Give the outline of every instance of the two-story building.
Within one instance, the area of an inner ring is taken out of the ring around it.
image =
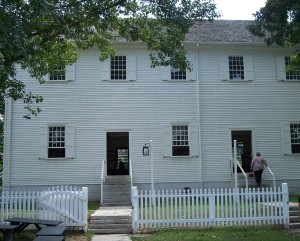
[[[153,162],[153,177],[156,189],[189,187],[193,188],[232,187],[232,166],[233,140],[237,140],[239,159],[246,173],[250,172],[251,157],[260,150],[275,175],[277,184],[288,182],[292,194],[300,191],[300,75],[287,73],[285,69],[293,50],[273,46],[269,47],[259,38],[250,34],[246,28],[248,21],[234,21],[218,20],[211,23],[200,23],[193,26],[186,38],[185,44],[188,58],[193,66],[192,72],[163,67],[151,68],[149,53],[143,43],[114,42],[117,52],[116,56],[103,62],[98,61],[99,54],[96,49],[80,51],[80,57],[76,63],[46,76],[46,82],[41,85],[30,77],[28,73],[17,66],[18,73],[17,77],[25,83],[28,90],[43,96],[42,111],[38,116],[29,120],[22,118],[26,113],[22,102],[7,100],[5,116],[4,181],[4,186],[11,189],[26,189],[35,190],[54,185],[88,186],[90,199],[100,199],[101,176],[131,176],[133,184],[140,188],[150,188],[151,176],[150,167]],[[273,178],[268,172],[264,172],[265,183]]]

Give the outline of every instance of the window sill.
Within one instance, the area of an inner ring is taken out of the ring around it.
[[[197,158],[200,156],[162,156],[165,158],[169,158],[169,159],[173,158],[177,159],[182,158]]]
[[[66,83],[74,81],[75,80],[49,80],[45,81],[45,83]]]
[[[63,158],[39,158],[39,160],[51,160],[52,162],[52,160],[56,161],[61,160],[68,160],[73,159],[75,158],[67,157],[69,158],[65,157]]]
[[[227,80],[229,79],[225,79],[221,81],[228,82],[251,82],[255,80],[251,80],[239,79],[233,79]]]
[[[102,80],[100,81],[109,82],[120,82],[118,83],[122,82],[120,83],[125,82],[133,82],[137,80]]]
[[[197,80],[183,80],[185,79],[182,80],[178,79],[180,80],[163,80],[161,81],[168,82],[193,82]]]

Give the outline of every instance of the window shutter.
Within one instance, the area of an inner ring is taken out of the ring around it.
[[[284,155],[288,155],[292,154],[291,146],[291,142],[290,127],[290,123],[288,122],[283,122],[282,125],[282,135],[283,149],[283,153]]]
[[[66,66],[66,80],[69,81],[74,81],[76,78],[76,63],[74,63],[74,64]]]
[[[285,63],[285,57],[283,56],[277,56],[276,60],[277,64],[277,79],[281,81],[287,80],[286,79]]]
[[[172,156],[172,133],[171,126],[169,125],[167,125],[163,127],[163,153],[164,157],[168,157]]]
[[[102,69],[101,67],[101,80],[103,80],[107,81],[111,79],[110,73],[111,69],[111,65],[110,67],[111,62],[110,58],[105,60],[104,60],[101,65]]]
[[[220,59],[220,76],[221,80],[229,80],[229,65],[228,56],[221,56]]]
[[[161,67],[162,71],[161,74],[162,72],[162,80],[165,81],[170,81],[171,79],[171,70],[170,66],[163,66]]]
[[[66,158],[74,158],[75,150],[75,127],[73,126],[66,126]]]
[[[38,158],[41,159],[46,159],[48,156],[48,128],[47,126],[43,126],[39,128],[39,141]]]
[[[127,56],[127,75],[126,79],[130,81],[135,81],[136,79],[136,70],[137,72],[136,63],[137,65],[136,60],[136,56],[134,55],[131,55]]]
[[[189,138],[190,156],[193,157],[198,157],[199,155],[199,143],[198,124],[194,123],[196,124],[190,124],[189,127]]]
[[[196,75],[197,67],[199,67],[195,65],[196,61],[195,60],[195,56],[193,55],[194,56],[190,56],[189,55],[188,60],[190,63],[192,67],[192,70],[190,71],[187,70],[187,80],[194,81],[196,80]]]
[[[255,79],[254,74],[254,61],[252,56],[245,56],[244,58],[245,74],[245,79],[249,81],[253,81]]]

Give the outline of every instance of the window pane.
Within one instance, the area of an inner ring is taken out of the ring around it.
[[[172,148],[173,156],[188,156],[189,154],[189,150],[188,131],[188,126],[172,126]]]
[[[65,67],[60,67],[56,69],[51,73],[50,74],[50,78],[48,79],[53,80],[66,80],[66,71]]]
[[[65,157],[65,127],[49,127],[48,149],[48,158],[63,157]]]
[[[182,71],[178,69],[171,69],[171,79],[174,80],[186,80],[186,71]]]
[[[300,80],[300,72],[293,73],[289,72],[286,72],[286,79],[289,80]],[[290,57],[285,57],[285,67],[288,67],[290,63]]]
[[[241,80],[245,79],[244,74],[244,65],[243,56],[229,56],[229,75],[231,80]]]
[[[126,80],[126,56],[115,56],[111,58],[111,79],[114,80]]]

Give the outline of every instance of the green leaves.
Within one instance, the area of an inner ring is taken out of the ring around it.
[[[264,38],[268,45],[276,44],[282,46],[290,48],[300,43],[300,2],[297,0],[268,0],[265,6],[255,13],[255,21],[249,26],[249,30],[254,34]],[[291,63],[288,69],[289,72],[296,72],[300,70],[300,56],[298,50],[291,59]]]
[[[0,67],[0,82],[0,94],[2,98],[8,96],[16,100],[23,100],[25,109],[30,113],[28,117],[37,115],[40,111],[38,104],[43,100],[38,95],[26,92],[26,86],[16,76],[15,64],[18,64],[29,72],[32,77],[42,83],[45,75],[60,66],[65,66],[75,62],[79,58],[78,49],[86,49],[96,46],[99,50],[99,59],[103,60],[116,53],[112,43],[119,37],[131,42],[142,41],[148,46],[153,67],[160,65],[171,65],[176,68],[186,69],[190,67],[185,55],[183,43],[185,35],[194,21],[200,21],[204,19],[210,20],[218,16],[215,5],[212,0],[88,0],[84,1],[72,0],[27,0],[1,0],[0,5]]]

